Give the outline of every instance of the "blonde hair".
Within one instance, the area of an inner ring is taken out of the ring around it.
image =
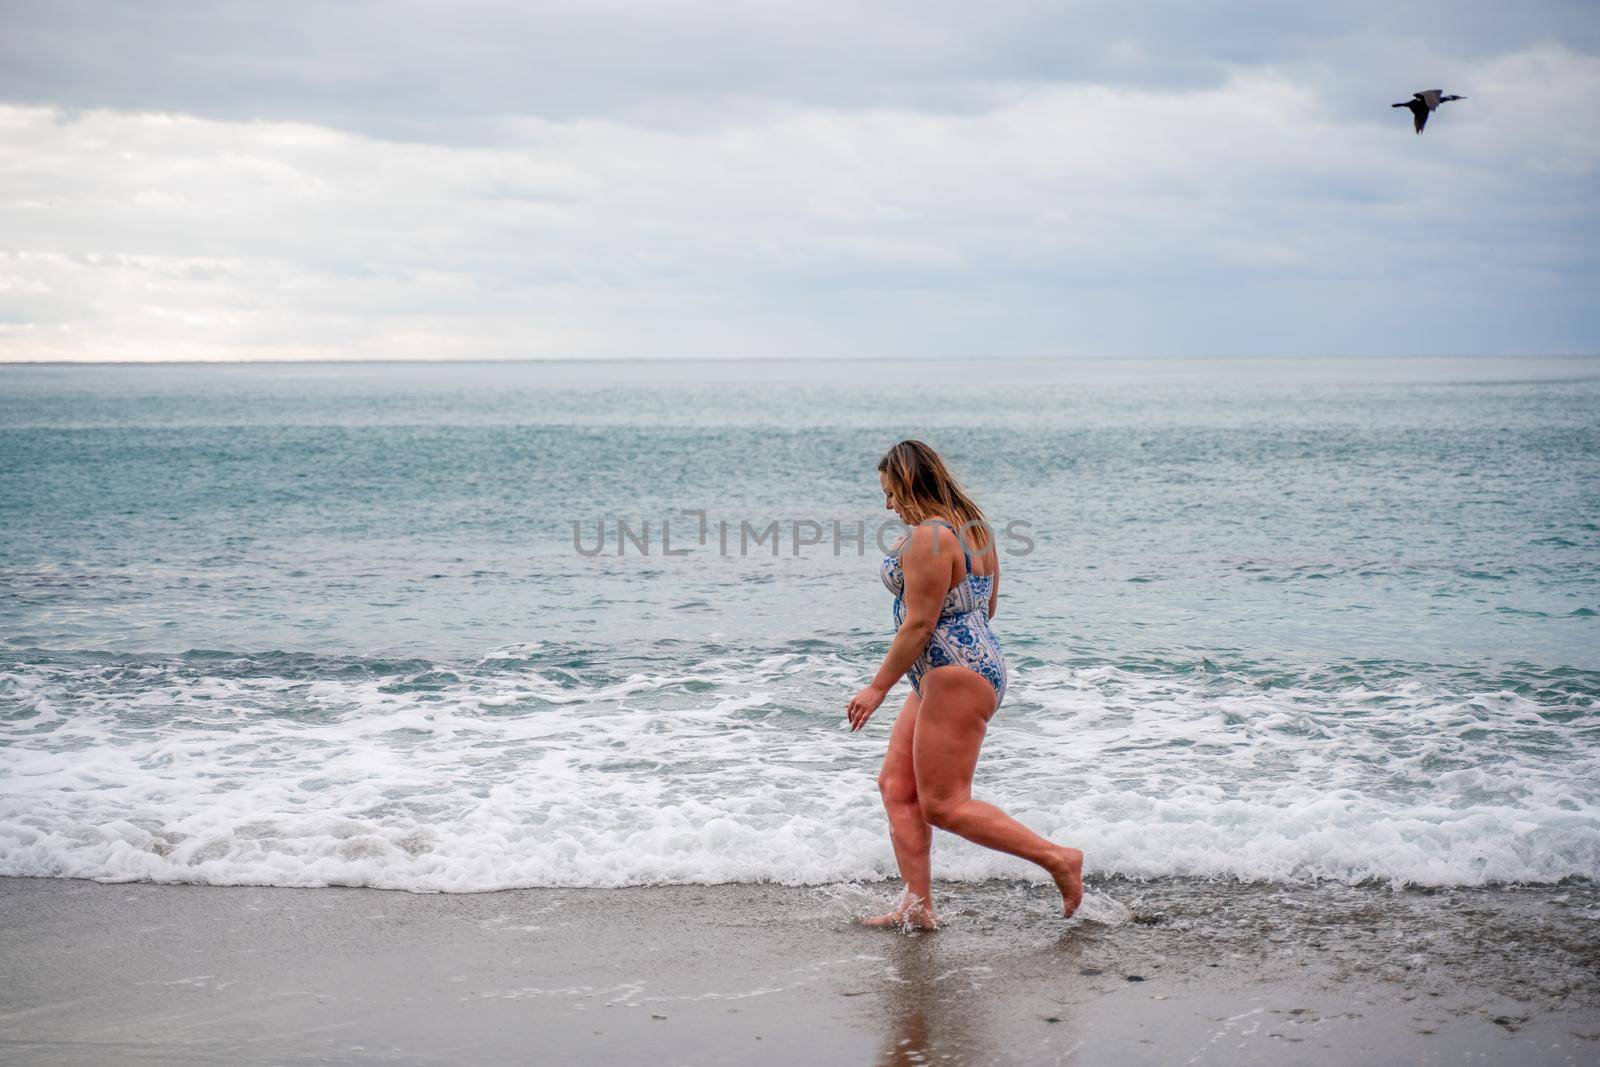
[[[923,441],[907,439],[891,447],[878,463],[877,470],[885,475],[906,518],[915,525],[932,518],[944,518],[956,525],[958,538],[981,555],[992,545],[991,532],[983,512],[964,491],[937,452]]]

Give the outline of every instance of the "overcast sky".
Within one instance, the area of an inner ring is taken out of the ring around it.
[[[1600,12],[1595,4],[1458,0],[1447,5],[1366,2],[942,3],[595,2],[20,2],[0,3],[0,360],[79,359],[1348,355],[1596,353],[1600,344]],[[1395,102],[1435,86],[1469,98],[1440,108],[1420,138]]]

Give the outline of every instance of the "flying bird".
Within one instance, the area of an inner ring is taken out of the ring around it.
[[[1392,108],[1408,108],[1413,114],[1415,133],[1421,135],[1429,116],[1442,102],[1466,99],[1463,95],[1442,95],[1442,90],[1431,89],[1416,92],[1410,101],[1392,104]]]

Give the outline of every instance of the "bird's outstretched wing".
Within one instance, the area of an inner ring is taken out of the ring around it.
[[[1430,111],[1438,107],[1443,90],[1435,89],[1416,92],[1415,97],[1423,102]]]
[[[1415,133],[1421,134],[1428,119],[1430,113],[1428,108],[1424,106],[1416,106],[1411,109],[1413,114]]]

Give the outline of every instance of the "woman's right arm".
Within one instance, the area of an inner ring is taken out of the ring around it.
[[[990,550],[994,553],[995,567],[988,607],[988,618],[993,619],[997,610],[1000,581],[1000,557],[991,530],[990,543]]]

